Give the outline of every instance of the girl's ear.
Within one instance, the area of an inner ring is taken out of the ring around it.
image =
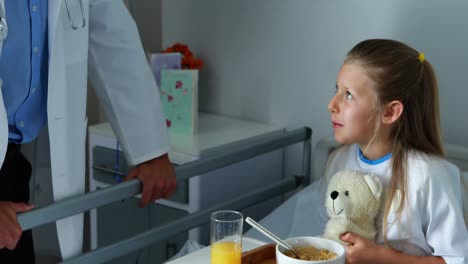
[[[383,123],[388,125],[396,122],[401,116],[403,112],[404,108],[404,107],[401,101],[396,100],[387,104],[385,107],[384,113],[382,117],[382,121]]]

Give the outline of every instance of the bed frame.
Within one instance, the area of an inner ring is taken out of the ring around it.
[[[232,200],[222,202],[210,208],[193,213],[160,227],[150,229],[145,232],[107,246],[87,252],[79,256],[64,260],[60,263],[98,263],[110,260],[171,237],[175,234],[182,232],[209,222],[209,216],[214,211],[227,208],[239,210],[279,195],[292,191],[296,191],[300,189],[324,175],[325,165],[329,155],[339,144],[331,137],[321,139],[317,144],[313,153],[313,158],[311,163],[311,141],[312,132],[310,128],[306,127],[292,131],[286,131],[280,135],[259,138],[257,142],[248,146],[234,147],[222,154],[201,159],[176,167],[177,180],[183,180],[278,149],[299,143],[303,143],[302,168],[301,175],[287,177],[261,189],[243,195]],[[18,219],[23,230],[29,229],[117,201],[128,198],[141,193],[141,183],[137,180],[132,180],[114,186],[56,202],[48,206],[32,210],[18,215]],[[462,170],[462,191],[465,198],[464,202],[465,222],[468,223],[468,147],[464,147],[450,144],[445,144],[447,159],[456,165]],[[313,170],[311,174],[311,164]]]
[[[101,263],[119,257],[170,237],[176,234],[193,228],[209,222],[211,212],[227,208],[234,210],[239,210],[269,199],[300,188],[309,183],[311,168],[311,142],[312,130],[307,127],[291,131],[286,131],[279,135],[261,137],[254,143],[233,146],[222,154],[207,157],[175,167],[177,180],[181,181],[220,168],[266,153],[298,143],[303,143],[302,168],[302,175],[287,177],[270,185],[228,201],[224,201],[210,208],[195,212],[165,225],[160,226],[118,242],[85,253],[79,256],[64,260],[60,263]],[[128,198],[141,193],[142,187],[139,180],[134,179],[123,183],[75,197],[65,199],[44,207],[35,209],[18,215],[18,220],[23,230],[28,230],[73,215],[117,201]]]

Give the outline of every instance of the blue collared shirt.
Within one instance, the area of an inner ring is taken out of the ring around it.
[[[2,93],[7,114],[9,130],[9,142],[20,143],[26,143],[35,139],[45,125],[47,118],[47,96],[48,74],[48,35],[47,28],[48,0],[5,0],[6,19],[9,27],[8,35],[3,44],[3,49],[0,58],[0,77],[3,81]]]

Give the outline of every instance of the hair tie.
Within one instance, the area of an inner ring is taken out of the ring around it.
[[[421,63],[423,63],[425,60],[425,54],[421,52],[420,54],[419,52],[419,57],[418,58]]]

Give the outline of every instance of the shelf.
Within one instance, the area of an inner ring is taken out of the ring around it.
[[[176,156],[180,159],[188,161],[194,158],[189,156],[199,157],[211,155],[223,149],[227,145],[254,138],[261,135],[271,135],[282,132],[284,128],[279,126],[237,119],[219,115],[200,112],[198,118],[199,122],[198,126],[199,130],[197,134],[193,135],[188,135],[169,133],[171,145],[171,150],[169,155]],[[89,132],[98,135],[115,138],[109,123],[104,123],[90,127]]]

